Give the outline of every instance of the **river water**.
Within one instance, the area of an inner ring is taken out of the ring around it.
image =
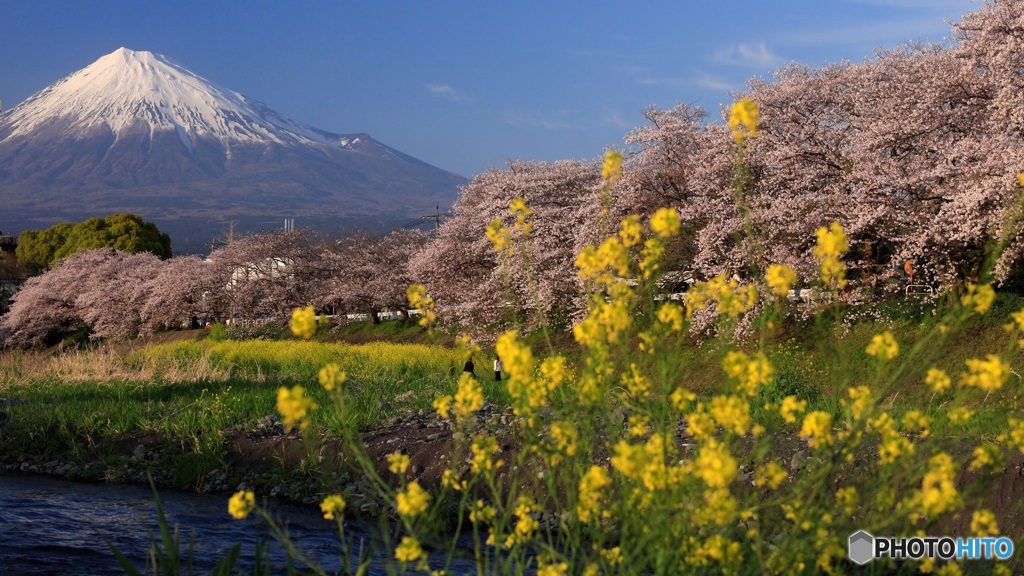
[[[152,491],[143,487],[84,484],[37,476],[0,475],[0,574],[29,574],[104,575],[125,574],[106,544],[111,543],[144,573],[151,545],[150,532],[159,538],[155,500]],[[194,574],[205,574],[234,544],[243,543],[239,568],[252,568],[254,546],[268,532],[263,521],[252,516],[244,521],[235,521],[226,513],[228,495],[201,495],[161,490],[160,497],[168,522],[179,527],[184,555],[194,534]],[[329,573],[339,572],[341,565],[339,541],[332,522],[323,519],[316,511],[272,501],[267,504],[275,516],[287,519],[292,541],[297,543],[301,551]],[[270,539],[268,545],[275,574],[284,572],[286,562],[283,546]],[[373,537],[356,523],[346,523],[346,531],[371,547]],[[470,572],[472,566],[452,566],[456,572]],[[371,569],[372,574],[384,574],[384,568]]]

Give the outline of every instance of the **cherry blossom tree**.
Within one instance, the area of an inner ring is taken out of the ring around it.
[[[340,311],[365,313],[374,324],[381,322],[379,315],[384,309],[397,310],[404,314],[407,304],[406,289],[414,281],[409,271],[409,260],[427,242],[427,235],[420,231],[399,229],[385,236],[364,232],[348,234],[335,242],[326,253],[332,272],[321,298],[321,304]]]
[[[504,169],[493,168],[474,178],[462,191],[453,209],[454,216],[442,225],[437,236],[414,256],[411,266],[413,276],[425,284],[443,319],[481,333],[494,331],[510,324],[517,318],[526,326],[536,326],[543,321],[563,322],[582,307],[580,285],[574,266],[580,232],[588,223],[587,216],[599,211],[600,172],[595,164],[572,161],[550,163],[514,161]],[[534,223],[528,236],[513,232],[513,252],[500,256],[486,236],[488,223],[497,218],[510,230],[514,228],[515,217],[509,210],[510,202],[521,197],[532,212],[529,218]]]

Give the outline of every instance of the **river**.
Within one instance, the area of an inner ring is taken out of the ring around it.
[[[0,572],[7,574],[115,575],[124,573],[106,543],[110,542],[144,573],[151,543],[150,532],[158,534],[157,513],[152,491],[143,487],[76,483],[44,477],[9,474],[0,476]],[[187,551],[190,540],[194,534],[194,574],[205,574],[234,544],[243,543],[239,566],[252,569],[254,545],[268,532],[262,520],[253,516],[244,521],[233,520],[226,512],[228,495],[201,495],[172,491],[160,491],[160,498],[170,524],[179,526],[183,551]],[[301,550],[329,573],[336,573],[341,567],[339,540],[330,521],[325,520],[316,511],[271,500],[268,505],[275,516],[287,519],[292,537]],[[285,572],[284,546],[270,540],[270,557],[275,574]],[[374,538],[357,523],[346,523],[346,532],[369,544]],[[456,572],[469,573],[472,566],[450,566]],[[384,568],[377,567],[370,574],[385,574]]]

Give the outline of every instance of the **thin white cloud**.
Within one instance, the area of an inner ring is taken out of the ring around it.
[[[938,18],[909,18],[897,20],[837,28],[821,28],[810,30],[789,30],[781,41],[792,46],[816,46],[827,45],[865,48],[869,50],[880,47],[894,48],[909,41],[940,36],[949,36],[951,28],[947,23]]]
[[[507,124],[518,127],[525,126],[536,127],[549,130],[559,130],[566,129],[571,127],[567,120],[568,112],[562,111],[553,112],[537,110],[509,110],[504,112],[503,119]]]
[[[428,84],[427,89],[430,93],[438,97],[448,99],[454,101],[464,101],[468,100],[466,97],[456,92],[450,85],[444,84]]]
[[[677,77],[650,77],[644,78],[639,81],[641,85],[656,86],[662,86],[682,88],[697,87],[711,90],[722,91],[734,91],[743,83],[737,84],[713,75],[707,73],[703,71],[697,70],[694,76],[689,78]]]
[[[775,68],[783,63],[783,58],[769,50],[764,42],[754,44],[740,43],[715,52],[712,57],[713,61],[719,64],[760,69],[768,69]]]
[[[631,128],[630,123],[626,121],[622,114],[617,110],[606,108],[603,112],[603,117],[605,122],[621,129],[624,128]]]

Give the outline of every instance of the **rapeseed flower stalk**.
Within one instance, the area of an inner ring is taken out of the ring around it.
[[[695,461],[696,473],[710,488],[724,488],[731,484],[738,474],[738,468],[737,463],[725,446],[716,440],[710,439],[701,446]]]
[[[526,219],[534,212],[526,205],[524,198],[518,197],[513,199],[509,206],[509,211],[516,219],[514,227],[522,236],[526,236],[530,234],[532,230],[533,222]]]
[[[847,282],[845,278],[846,266],[839,259],[850,249],[845,231],[839,223],[833,222],[830,226],[818,228],[815,233],[817,241],[813,252],[814,256],[820,260],[821,277],[825,285],[841,289],[845,288]]]
[[[967,293],[961,297],[961,303],[964,307],[973,309],[976,314],[983,314],[988,311],[995,299],[995,293],[992,287],[987,284],[975,284],[971,283],[967,285]]]
[[[471,446],[471,474],[478,475],[491,472],[504,464],[501,460],[494,462],[492,455],[498,451],[498,445],[496,440],[491,436],[475,436]]]
[[[808,441],[809,446],[813,448],[825,447],[831,445],[834,439],[831,428],[832,422],[832,418],[830,414],[822,411],[815,411],[809,413],[805,416],[801,427],[800,436]]]
[[[771,382],[774,375],[774,369],[765,355],[760,352],[751,357],[741,351],[731,351],[725,355],[722,365],[723,369],[729,377],[737,381],[737,391],[747,396],[753,396],[757,393],[758,387],[767,385]]]
[[[747,137],[757,136],[759,132],[760,121],[759,110],[757,103],[749,99],[744,98],[734,104],[731,108],[729,123],[732,130],[732,135],[737,144],[742,145]]]
[[[999,535],[1000,531],[994,514],[989,509],[978,509],[973,512],[970,526],[972,534],[983,537]]]
[[[798,400],[794,395],[789,395],[783,399],[780,407],[779,412],[784,421],[791,424],[796,423],[797,419],[796,415],[805,411],[807,407],[807,400]]]
[[[945,371],[935,368],[930,368],[926,375],[925,382],[936,395],[949,389],[952,383],[951,379]]]
[[[407,290],[407,297],[410,305],[416,309],[420,315],[419,325],[426,328],[433,324],[436,320],[435,305],[433,299],[428,296],[425,286],[421,284],[411,284]]]
[[[657,237],[663,240],[678,235],[681,229],[681,224],[679,219],[677,210],[673,208],[658,208],[650,219],[650,227]]]
[[[255,508],[255,496],[253,492],[248,490],[242,490],[237,492],[229,499],[228,506],[228,513],[237,520],[244,520]]]
[[[330,520],[340,520],[345,509],[346,503],[343,497],[335,494],[336,495],[330,495],[324,498],[320,505],[320,509],[325,519]]]
[[[892,333],[890,331],[886,331],[873,337],[866,349],[866,353],[879,359],[885,361],[890,361],[898,355],[899,351],[899,345]]]
[[[745,435],[751,426],[751,419],[749,411],[749,402],[745,399],[738,396],[714,396],[707,411],[722,428],[739,436]]]
[[[577,517],[581,522],[587,523],[600,518],[605,514],[603,503],[606,488],[611,485],[611,481],[605,469],[599,466],[592,465],[580,480],[579,484],[576,511]]]
[[[495,218],[489,222],[486,231],[486,237],[493,244],[495,251],[500,254],[505,253],[512,253],[513,247],[511,233],[504,225],[501,219]]]
[[[795,270],[784,265],[772,264],[768,268],[765,278],[766,282],[773,293],[779,297],[787,297],[790,290],[797,280],[797,275]]]
[[[417,539],[410,536],[404,536],[395,550],[395,558],[402,562],[411,562],[425,558],[426,555]]]
[[[305,420],[308,412],[316,408],[316,404],[305,394],[305,390],[300,384],[291,388],[283,387],[279,388],[277,396],[277,410],[282,416],[283,423],[286,429],[290,429],[298,425],[301,430],[305,430],[308,426],[308,421]]]
[[[960,375],[960,381],[962,385],[975,387],[988,393],[1001,388],[1009,377],[1011,370],[1009,365],[996,355],[988,354],[985,360],[975,358],[966,360],[968,370]]]
[[[420,485],[417,481],[411,481],[404,491],[398,493],[396,497],[396,510],[404,517],[412,518],[426,511],[429,505],[430,500],[430,496]]]
[[[292,315],[290,322],[290,326],[292,333],[296,336],[307,340],[312,338],[316,333],[318,326],[318,321],[313,306],[306,306],[308,307],[294,309]]]
[[[335,363],[331,363],[324,366],[318,373],[318,381],[325,390],[333,391],[346,381],[347,377],[344,371]]]
[[[916,491],[909,499],[908,505],[914,511],[911,515],[911,520],[915,522],[922,517],[934,518],[938,515],[950,510],[956,509],[961,503],[960,496],[955,485],[956,467],[951,457],[945,453],[939,453],[929,459],[929,467],[922,480],[920,490]]]
[[[389,467],[389,471],[395,474],[402,475],[408,470],[411,460],[409,456],[400,452],[396,452],[388,455],[387,460]]]
[[[622,175],[622,164],[623,158],[620,152],[613,151],[606,151],[602,166],[602,177],[609,186],[614,184]]]
[[[464,372],[460,377],[458,384],[458,389],[454,399],[454,411],[456,415],[460,420],[465,419],[472,415],[482,407],[484,402],[482,385],[470,374]]]

